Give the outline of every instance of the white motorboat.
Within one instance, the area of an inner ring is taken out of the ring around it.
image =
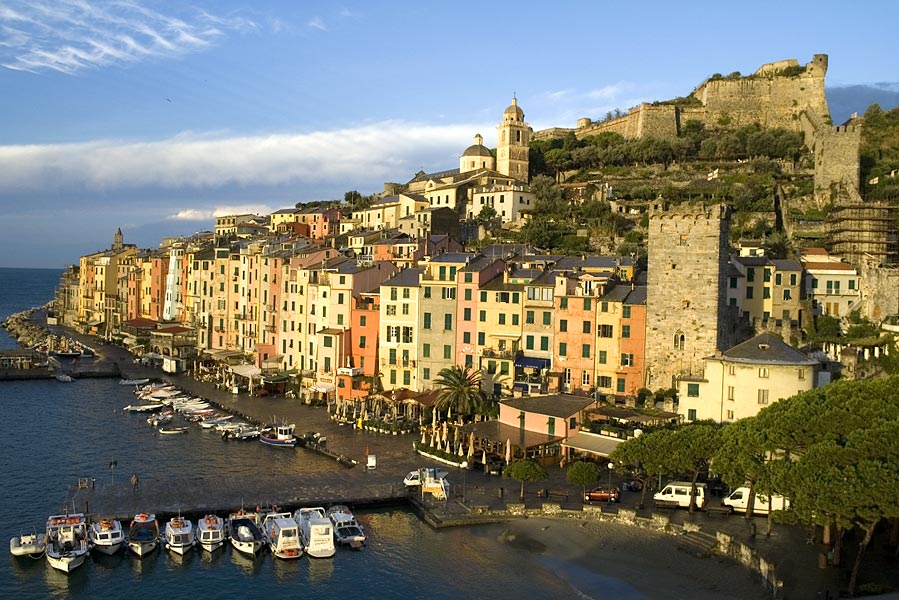
[[[124,530],[119,520],[111,519],[103,519],[91,523],[89,530],[89,538],[92,548],[103,554],[110,555],[114,555],[124,546],[125,540]]]
[[[301,508],[293,514],[300,527],[301,540],[308,556],[318,558],[328,558],[335,555],[335,547],[332,524],[326,515],[324,508],[316,507],[314,508]]]
[[[156,414],[147,417],[147,423],[152,426],[155,427],[171,422],[174,416],[173,411],[169,410]]]
[[[295,559],[302,557],[303,549],[299,532],[299,525],[290,513],[280,513],[274,512],[267,515],[263,521],[263,531],[273,556],[284,559]]]
[[[149,383],[148,377],[143,379],[121,379],[119,382],[120,385],[127,386],[139,386],[144,385]]]
[[[225,520],[214,514],[209,514],[197,521],[196,536],[197,541],[205,551],[213,552],[224,545],[226,537]]]
[[[362,547],[365,543],[365,536],[363,527],[356,520],[352,512],[344,505],[335,505],[328,509],[327,514],[334,528],[334,535],[336,542],[340,545],[345,545],[355,549]]]
[[[259,440],[265,444],[280,447],[295,447],[298,442],[294,434],[295,424],[281,424],[279,425],[273,425],[263,429],[260,433]]]
[[[157,430],[159,434],[164,435],[173,435],[184,434],[188,433],[189,429],[187,426],[181,426],[177,427],[161,427]]]
[[[74,378],[69,375],[65,373],[59,373],[55,375],[55,377],[58,381],[66,383],[74,382]]]
[[[46,534],[34,532],[30,534],[21,534],[10,539],[10,553],[14,556],[23,556],[38,557],[45,552],[45,544]]]
[[[228,533],[232,546],[238,551],[248,555],[254,556],[265,546],[265,538],[259,523],[259,516],[255,513],[247,513],[242,510],[237,513],[233,513],[229,515],[228,526]]]
[[[151,404],[129,405],[123,407],[123,410],[131,412],[149,412],[158,411],[165,407],[165,405],[161,403],[149,403]]]
[[[184,554],[194,546],[195,540],[192,523],[188,520],[178,516],[167,521],[164,532],[164,539],[167,549],[178,554]]]
[[[68,515],[57,515],[48,517],[46,535],[46,554],[49,564],[54,568],[68,573],[84,563],[89,550],[87,527],[87,522],[83,513]]]
[[[158,523],[154,514],[142,513],[136,515],[132,521],[129,531],[128,542],[129,548],[137,555],[142,557],[152,552],[158,546],[159,530]]]

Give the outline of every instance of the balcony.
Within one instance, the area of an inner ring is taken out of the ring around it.
[[[491,348],[484,348],[482,352],[482,356],[487,358],[508,359],[515,359],[520,354],[521,350],[499,350]]]
[[[356,376],[362,375],[363,371],[361,367],[341,367],[337,369],[337,375]]]

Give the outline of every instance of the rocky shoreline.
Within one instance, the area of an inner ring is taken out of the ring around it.
[[[33,308],[13,314],[8,317],[2,322],[2,326],[12,338],[16,340],[20,347],[25,348],[31,348],[39,346],[47,342],[52,333],[47,326],[38,323],[33,319],[35,312],[49,308],[49,304],[39,308]]]

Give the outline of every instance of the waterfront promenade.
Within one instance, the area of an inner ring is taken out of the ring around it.
[[[275,504],[293,506],[344,502],[359,506],[400,505],[427,512],[427,521],[441,526],[495,521],[499,519],[547,516],[564,520],[614,518],[620,509],[635,511],[634,535],[646,535],[638,530],[652,522],[666,524],[667,530],[681,535],[661,537],[659,543],[690,551],[686,531],[695,530],[704,535],[692,549],[701,554],[703,540],[709,551],[716,532],[722,532],[773,563],[783,584],[782,597],[820,599],[828,589],[833,597],[845,584],[845,570],[822,566],[822,557],[827,548],[817,543],[808,544],[805,528],[775,525],[771,537],[764,534],[766,526],[764,518],[747,519],[722,514],[648,509],[636,510],[639,492],[624,492],[621,506],[601,506],[602,514],[590,516],[580,500],[581,488],[567,483],[564,470],[550,465],[548,481],[527,484],[524,502],[519,501],[520,484],[501,477],[449,467],[452,494],[447,501],[414,502],[403,489],[402,478],[410,469],[438,464],[415,454],[411,446],[417,435],[386,435],[362,431],[331,421],[324,408],[307,406],[298,400],[281,397],[252,397],[245,394],[234,394],[183,375],[171,375],[134,363],[130,353],[117,346],[99,345],[92,337],[76,336],[97,351],[97,359],[117,363],[123,377],[151,377],[169,381],[191,393],[260,422],[283,420],[297,424],[297,432],[317,431],[327,438],[328,449],[355,460],[360,464],[349,468],[334,462],[333,469],[324,472],[298,473],[276,478],[261,475],[250,482],[221,478],[173,478],[167,481],[142,481],[138,492],[133,494],[127,481],[78,490],[76,486],[69,492],[79,511],[87,501],[91,512],[125,516],[151,509],[162,515],[175,512],[196,513]],[[899,586],[889,554],[869,551],[859,581],[876,581],[886,586]],[[844,565],[854,557],[854,540],[846,539]],[[539,487],[568,495],[539,498],[535,492]],[[364,469],[366,454],[377,456],[377,467],[370,471]],[[308,452],[300,447],[292,452]],[[275,453],[292,450],[272,449]]]

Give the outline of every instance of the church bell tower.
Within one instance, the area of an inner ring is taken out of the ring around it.
[[[532,130],[524,120],[524,113],[517,103],[517,99],[513,97],[512,104],[505,109],[501,123],[497,127],[497,171],[503,174],[517,179],[524,182],[528,182],[529,154],[529,141]]]

